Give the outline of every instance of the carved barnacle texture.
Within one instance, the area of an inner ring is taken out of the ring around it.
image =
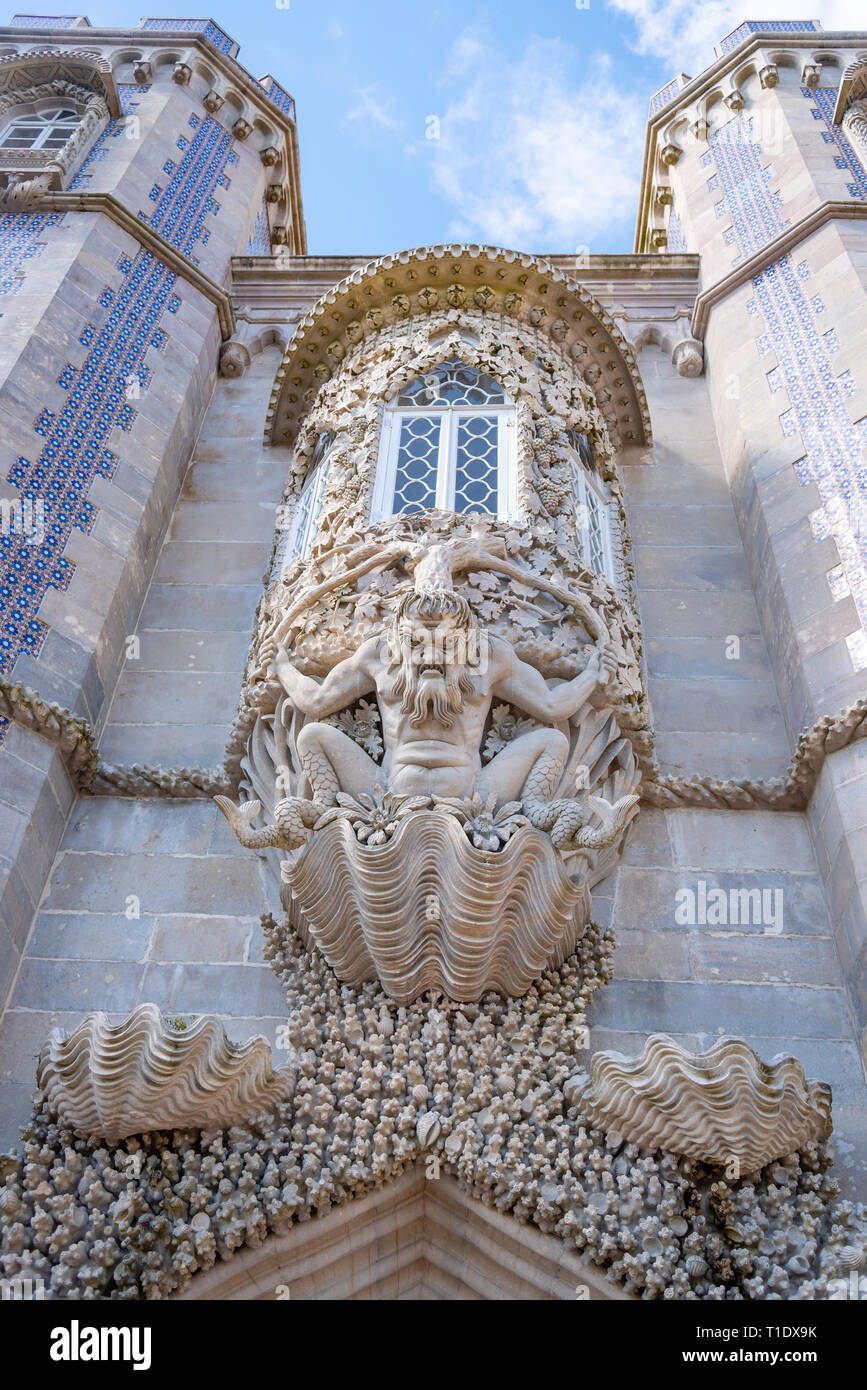
[[[64,1126],[78,1133],[115,1143],[128,1136],[165,1128],[218,1128],[229,1125],[287,1099],[292,1088],[287,1073],[273,1070],[269,1043],[259,1036],[239,1045],[230,1042],[216,1017],[205,1015],[175,1025],[165,1019],[156,1005],[147,1003],[136,1008],[122,1023],[113,1026],[104,1013],[92,1013],[70,1034],[54,1029],[40,1053],[36,1078],[47,1108]]]
[[[631,1060],[616,1052],[599,1052],[593,1056],[588,1084],[574,1083],[574,1093],[583,1113],[595,1124],[649,1150],[660,1148],[714,1165],[729,1165],[735,1159],[741,1173],[753,1173],[772,1161],[826,1139],[831,1131],[831,1090],[825,1083],[806,1081],[801,1063],[791,1056],[779,1056],[767,1064],[740,1038],[722,1038],[706,1053],[692,1054],[664,1034],[650,1036],[640,1056]]]
[[[226,1262],[244,1251],[247,1269],[261,1247],[261,1277],[274,1267],[273,1234],[291,1261],[293,1229],[398,1177],[433,1158],[476,1202],[558,1238],[564,1251],[590,1260],[630,1295],[650,1300],[823,1299],[844,1293],[867,1236],[867,1212],[850,1202],[838,1202],[826,1147],[817,1143],[738,1180],[673,1153],[648,1153],[614,1132],[604,1133],[584,1112],[568,1084],[587,1049],[586,1012],[595,989],[611,977],[612,934],[590,923],[572,956],[556,972],[547,972],[518,1001],[487,994],[475,1005],[452,1003],[434,994],[400,1007],[373,981],[355,988],[340,983],[317,950],[266,917],[265,952],[287,991],[287,1023],[277,1033],[292,1080],[292,1101],[222,1129],[162,1129],[115,1144],[83,1138],[52,1116],[40,1100],[16,1154],[0,1156],[0,1273],[5,1279],[42,1278],[50,1299],[159,1299],[186,1292],[195,1299],[200,1270],[235,1284],[239,1272]]]

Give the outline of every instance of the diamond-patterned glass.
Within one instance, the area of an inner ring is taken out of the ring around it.
[[[436,504],[437,467],[441,424],[441,418],[420,416],[402,419],[394,491],[392,515],[405,515],[433,508]]]
[[[464,416],[459,418],[456,456],[454,512],[498,512],[498,420],[496,416]]]
[[[452,359],[441,364],[414,381],[401,392],[396,401],[397,406],[422,408],[456,406],[485,406],[507,404],[507,399],[501,386],[488,377],[457,359]]]

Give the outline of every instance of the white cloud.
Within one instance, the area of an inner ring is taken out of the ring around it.
[[[368,135],[383,131],[397,133],[404,129],[404,121],[393,114],[393,104],[390,98],[379,93],[373,85],[356,88],[354,105],[346,113],[346,121],[351,124],[358,135]]]
[[[744,20],[763,13],[762,4],[752,7],[743,0],[605,0],[607,7],[631,17],[636,27],[635,48],[642,53],[664,58],[669,62],[672,77],[679,69],[694,77],[714,61],[714,45]],[[813,5],[799,2],[794,17],[819,20],[824,30],[864,29],[864,0],[823,0]],[[778,17],[785,17],[779,7],[764,5]]]
[[[608,55],[577,59],[582,78],[576,82],[569,70],[575,55],[558,40],[531,39],[519,60],[511,61],[476,32],[460,36],[448,56],[443,88],[455,93],[440,116],[440,139],[428,141],[436,188],[456,210],[451,232],[454,237],[530,249],[569,252],[580,246],[610,245],[612,223],[632,220],[637,195],[646,109],[645,93],[634,95],[610,79]]]

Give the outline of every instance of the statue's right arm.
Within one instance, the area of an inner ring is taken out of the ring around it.
[[[341,711],[355,699],[375,689],[375,680],[369,671],[368,648],[377,644],[367,641],[352,656],[338,663],[320,683],[299,671],[284,648],[279,645],[273,663],[273,670],[294,706],[309,717],[319,719]]]

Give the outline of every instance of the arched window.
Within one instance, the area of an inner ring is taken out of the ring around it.
[[[385,415],[371,520],[437,508],[462,513],[489,513],[504,519],[515,516],[517,491],[515,465],[516,418],[514,405],[496,382],[456,358],[443,363],[402,389],[391,403]]]
[[[9,123],[0,136],[0,150],[58,150],[64,147],[81,121],[81,115],[70,108],[54,105],[30,114],[13,115]]]
[[[335,438],[333,430],[319,436],[301,494],[295,509],[290,527],[284,562],[300,557],[306,561],[309,556],[321,514],[330,462],[331,448]]]
[[[613,583],[614,577],[611,536],[610,503],[605,486],[600,477],[594,453],[587,435],[569,429],[567,433],[568,445],[568,457],[572,478],[572,489],[578,533],[585,564],[597,574]]]

